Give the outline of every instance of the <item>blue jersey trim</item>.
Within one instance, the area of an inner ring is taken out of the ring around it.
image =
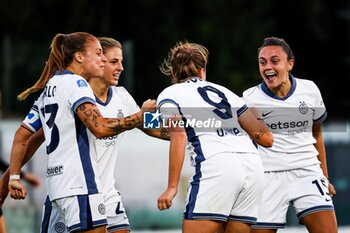
[[[35,104],[34,104],[31,109],[37,112],[39,112],[39,109],[37,105]]]
[[[271,223],[263,222],[259,222],[256,224],[251,226],[252,229],[281,229],[285,228],[285,223]]]
[[[242,114],[248,109],[247,105],[245,103],[242,107],[237,110],[237,117],[239,118],[241,115]]]
[[[107,97],[106,102],[104,102],[101,100],[94,94],[96,99],[96,102],[101,105],[103,106],[107,106],[111,100],[113,95],[112,87],[108,87],[107,93]]]
[[[185,209],[184,215],[184,219],[190,220],[193,219],[194,213],[193,213],[197,197],[199,190],[200,182],[201,176],[202,178],[201,167],[201,163],[197,163],[195,167],[195,173],[193,177],[193,181],[191,183],[191,191],[189,195],[189,199]]]
[[[105,218],[104,220],[94,221],[93,224],[90,228],[86,229],[83,228],[81,223],[70,226],[72,227],[67,227],[68,231],[71,233],[79,231],[91,229],[99,226],[106,225],[107,225],[107,221]]]
[[[267,86],[264,81],[261,84],[261,88],[263,92],[272,98],[279,100],[285,100],[289,98],[294,92],[296,88],[297,83],[296,82],[295,78],[291,75],[290,76],[290,80],[292,85],[290,90],[286,96],[282,98],[278,96],[277,96],[269,90]]]
[[[116,225],[108,227],[107,228],[108,232],[114,232],[124,230],[129,230],[130,232],[130,225],[128,224],[118,224],[120,225]]]
[[[81,162],[85,178],[88,194],[93,194],[98,193],[97,185],[95,181],[95,175],[91,160],[89,145],[89,141],[87,133],[87,129],[88,130],[78,117],[76,114],[74,114],[75,118],[76,136],[76,140],[77,140],[80,157]]]
[[[48,196],[47,196],[44,203],[44,211],[42,220],[40,233],[48,233],[49,225],[51,216],[52,208],[51,202]]]
[[[158,108],[159,108],[165,103],[170,103],[174,104],[179,107],[178,102],[177,104],[174,100],[170,99],[165,99],[161,100],[158,104]]]
[[[193,213],[193,218],[191,219],[207,220],[222,221],[226,222],[228,218],[228,217],[229,216],[220,214],[206,213]]]
[[[75,74],[71,71],[67,70],[58,70],[53,74],[56,75],[60,75],[71,74]]]
[[[195,170],[195,174],[193,177],[193,181],[191,182],[191,186],[192,186],[190,195],[188,203],[186,207],[184,218],[187,219],[192,219],[193,217],[193,212],[195,204],[199,190],[200,182],[200,178],[202,177],[201,168],[201,162],[205,160],[205,158],[201,147],[201,143],[193,128],[191,127],[186,127],[186,131],[187,139],[191,144],[194,148],[194,153],[196,154],[195,161],[196,165]],[[183,114],[179,106],[179,111],[182,116]],[[183,119],[186,125],[186,118],[183,118]]]
[[[34,121],[34,122],[28,124],[34,129],[36,130],[34,131],[38,131],[42,126],[42,124],[39,116],[36,116],[39,118]],[[39,114],[39,111],[38,106],[34,104],[29,112],[28,111],[27,118],[29,119],[31,119],[37,114],[30,112],[33,111]]]
[[[320,117],[314,120],[313,119],[313,123],[317,124],[318,123],[322,123],[327,117],[328,116],[327,112],[324,112]]]
[[[327,211],[334,211],[334,206],[332,205],[320,205],[322,206],[317,206],[310,208],[307,209],[297,214],[297,216],[299,220],[299,222],[306,216],[316,212]]]
[[[249,224],[256,224],[257,220],[257,218],[256,217],[242,216],[230,215],[228,219],[231,220],[242,222]]]
[[[79,99],[74,103],[73,102],[72,109],[75,113],[76,111],[76,110],[80,105],[84,103],[89,102],[93,104],[96,104],[96,101],[93,99],[89,97],[83,97]]]
[[[82,229],[88,229],[92,227],[92,217],[89,200],[89,196],[87,195],[78,195],[80,196],[76,196],[78,201],[79,207],[79,218]]]

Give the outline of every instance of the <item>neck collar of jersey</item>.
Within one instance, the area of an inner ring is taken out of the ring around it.
[[[107,97],[106,102],[101,101],[94,93],[96,100],[96,102],[101,105],[104,106],[106,106],[110,101],[112,97],[112,88],[110,87],[108,87],[107,93]]]
[[[55,75],[61,75],[70,74],[74,74],[74,73],[68,70],[57,70],[55,73]]]
[[[279,100],[285,100],[289,98],[294,92],[296,88],[296,82],[295,78],[291,75],[290,74],[289,78],[291,82],[291,88],[286,96],[282,98],[278,96],[277,96],[272,92],[271,92],[267,86],[264,81],[262,82],[261,87],[263,92],[272,98]]]

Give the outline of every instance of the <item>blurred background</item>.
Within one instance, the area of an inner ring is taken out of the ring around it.
[[[350,0],[331,1],[325,0],[292,1],[262,0],[171,0],[138,0],[122,1],[102,0],[98,1],[84,0],[75,1],[61,0],[32,0],[20,1],[0,0],[0,158],[8,161],[14,132],[37,97],[36,93],[23,102],[17,102],[16,97],[20,92],[34,84],[39,77],[49,53],[49,44],[56,33],[70,33],[76,31],[86,31],[98,36],[110,36],[123,43],[124,71],[119,84],[126,87],[140,105],[145,99],[156,98],[161,91],[170,84],[170,78],[162,76],[159,68],[169,49],[178,41],[185,40],[202,44],[208,48],[210,53],[206,79],[224,85],[239,95],[247,88],[260,82],[257,59],[257,50],[265,37],[272,36],[282,37],[287,41],[293,50],[296,60],[293,72],[294,76],[313,80],[321,90],[328,113],[324,128],[330,178],[339,193],[334,198],[339,225],[343,226],[350,225],[349,153],[350,149],[349,117],[350,101],[348,89],[350,82]],[[118,165],[117,182],[123,196],[133,229],[176,229],[180,227],[187,182],[192,173],[191,167],[185,163],[181,181],[181,189],[173,208],[164,212],[159,212],[156,208],[157,197],[164,191],[167,179],[168,143],[143,136],[137,129],[127,133],[123,140]],[[8,199],[3,208],[9,232],[37,232],[41,216],[41,207],[46,191],[43,185],[39,190],[32,190],[28,200],[17,202]],[[39,150],[38,155],[24,168],[44,177],[46,164],[44,152]],[[289,226],[298,226],[293,210],[289,215]]]

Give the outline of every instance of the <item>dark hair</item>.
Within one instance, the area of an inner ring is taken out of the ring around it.
[[[294,55],[292,50],[289,45],[283,38],[272,37],[268,37],[264,39],[263,43],[258,49],[258,54],[259,54],[262,48],[269,46],[280,46],[284,50],[287,55],[287,59],[290,60],[294,60]]]
[[[50,52],[49,57],[46,63],[43,71],[38,81],[31,87],[27,89],[18,95],[18,100],[23,100],[27,98],[30,94],[38,91],[44,88],[47,83],[57,70],[63,71],[67,66],[72,64],[74,57],[75,52],[85,52],[86,46],[87,41],[92,40],[97,40],[97,38],[91,34],[84,32],[76,32],[69,34],[57,34],[52,40],[50,47]]]
[[[199,44],[186,42],[179,42],[172,48],[171,48],[166,59],[165,58],[163,63],[160,67],[161,72],[166,75],[174,75],[176,82],[186,79],[190,77],[198,77],[200,74],[200,69],[203,68],[205,69],[208,61],[208,56],[209,52],[205,47]]]

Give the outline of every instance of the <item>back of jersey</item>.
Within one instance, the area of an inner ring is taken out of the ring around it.
[[[81,104],[85,102],[95,103],[94,95],[88,83],[80,76],[67,72],[63,74],[57,74],[49,80],[43,92],[36,103],[45,134],[48,159],[47,176],[48,191],[51,200],[68,196],[86,194],[98,193],[99,182],[95,173],[95,162],[90,155],[89,144],[87,129],[75,113],[77,107]]]
[[[238,121],[238,117],[248,108],[240,98],[225,87],[196,78],[192,78],[183,83],[175,84],[165,89],[159,96],[157,102],[163,118],[163,126],[170,127],[169,124],[175,124],[185,127],[189,145],[188,148],[191,158],[192,166],[216,154],[224,152],[257,153],[256,149],[249,137],[243,131]],[[172,123],[166,119],[175,114],[181,114],[184,121]]]

